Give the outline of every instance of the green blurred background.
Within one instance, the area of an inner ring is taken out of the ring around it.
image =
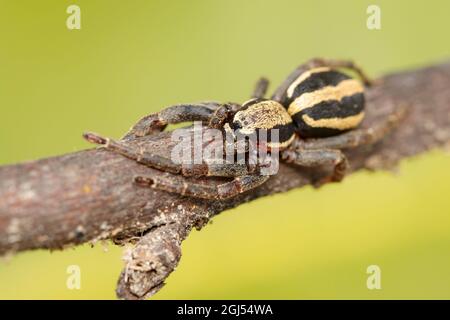
[[[93,130],[118,138],[141,116],[175,103],[204,100],[243,101],[248,97],[255,80],[262,75],[268,76],[275,85],[298,64],[314,56],[354,58],[373,75],[435,63],[449,57],[450,1],[210,1],[108,1],[104,0],[44,1],[10,1],[0,0],[0,165],[66,153],[91,147],[80,138],[84,130]],[[305,188],[262,199],[221,214],[200,232],[194,231],[183,244],[183,255],[180,264],[156,299],[183,298],[272,298],[276,299],[331,298],[450,298],[450,157],[442,151],[434,151],[400,163],[398,174],[361,172],[347,178],[343,184],[326,186],[319,191]],[[97,245],[94,249],[87,246],[55,252],[38,251],[22,253],[0,263],[0,298],[113,299],[116,280],[122,266],[121,256],[123,248]],[[366,289],[366,268],[373,264],[380,266],[382,273],[382,290]],[[381,8],[382,30],[370,31],[366,26],[368,4],[378,4]],[[66,7],[71,4],[80,5],[82,30],[66,29]],[[68,290],[66,268],[73,263],[81,268],[81,290]]]

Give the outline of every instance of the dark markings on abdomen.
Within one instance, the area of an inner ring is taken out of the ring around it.
[[[345,97],[341,101],[333,100],[323,101],[309,108],[307,108],[297,113],[292,116],[294,123],[299,134],[303,137],[326,137],[338,134],[354,128],[359,125],[359,124],[362,119],[364,108],[364,94],[360,93]],[[304,118],[305,114],[309,119],[311,123],[307,123]]]
[[[284,104],[286,108],[290,105],[289,104],[301,95],[308,92],[312,92],[327,86],[335,86],[344,80],[350,79],[350,77],[340,72],[334,70],[330,70],[311,74],[310,76],[298,84],[293,91],[291,96],[288,96]]]

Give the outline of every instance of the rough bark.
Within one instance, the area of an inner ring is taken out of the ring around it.
[[[0,167],[0,254],[40,248],[59,249],[87,242],[110,239],[117,243],[133,242],[137,245],[126,253],[126,265],[119,279],[117,293],[120,298],[138,299],[150,296],[161,288],[167,276],[174,270],[181,256],[180,244],[194,227],[201,228],[213,216],[225,210],[257,198],[310,184],[313,178],[322,173],[317,169],[300,169],[281,164],[279,173],[262,186],[252,191],[226,201],[208,201],[195,199],[137,186],[132,183],[132,177],[140,174],[159,175],[164,173],[138,164],[122,156],[100,149],[91,149],[56,157]],[[408,106],[407,116],[395,130],[378,144],[345,151],[351,166],[350,173],[362,169],[393,169],[400,160],[435,148],[448,147],[450,140],[450,62],[435,66],[386,76],[368,91],[367,116],[362,126],[370,126],[402,106]],[[162,133],[134,141],[156,153],[168,156],[173,145],[169,133]],[[200,179],[202,183],[217,184],[221,179]]]

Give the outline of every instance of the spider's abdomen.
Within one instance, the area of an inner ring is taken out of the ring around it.
[[[344,74],[332,69],[325,67],[320,67],[309,70],[300,75],[287,89],[286,100],[284,104],[293,120],[300,136],[305,137],[323,137],[335,135],[348,130],[353,129],[359,125],[363,119],[364,115],[364,87],[360,82]]]
[[[267,138],[266,145],[270,148],[277,148],[282,149],[287,147],[293,140],[295,136],[295,128],[291,118],[284,107],[279,103],[273,100],[257,99],[252,99],[243,105],[243,110],[237,112],[234,117],[231,125],[233,129],[242,134],[247,135],[254,133],[259,134],[261,130],[267,130]],[[277,135],[274,134],[274,129],[277,130]]]

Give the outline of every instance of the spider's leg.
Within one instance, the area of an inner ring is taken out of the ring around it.
[[[362,80],[366,85],[371,85],[373,82],[365,73],[361,68],[351,61],[347,60],[337,60],[318,58],[313,58],[307,62],[298,66],[295,70],[291,72],[288,76],[275,91],[271,98],[271,99],[279,102],[283,102],[286,97],[287,90],[292,83],[297,80],[298,77],[305,72],[313,68],[322,67],[341,68],[345,68],[350,69],[357,73]]]
[[[193,176],[198,177],[202,176],[219,177],[235,177],[258,173],[259,167],[250,165],[246,163],[212,163],[208,164],[204,163],[202,164],[195,164],[189,165],[183,164],[181,172],[182,175],[188,177]]]
[[[87,141],[96,144],[104,146],[106,149],[122,155],[126,157],[134,160],[140,163],[154,168],[173,173],[181,173],[182,166],[173,162],[169,159],[165,157],[147,152],[142,148],[124,142],[118,141],[108,138],[103,137],[97,134],[89,132],[90,133],[84,133],[83,136]]]
[[[328,149],[306,150],[301,150],[287,149],[281,152],[281,157],[285,162],[306,167],[314,167],[326,165],[330,165],[333,166],[333,173],[329,176],[314,183],[316,187],[328,182],[339,182],[344,178],[348,163],[344,154],[339,150]]]
[[[252,175],[236,176],[232,181],[217,185],[198,184],[167,177],[145,177],[139,176],[135,178],[135,181],[138,185],[150,187],[170,192],[177,193],[181,195],[212,200],[221,200],[231,198],[259,186],[268,180],[270,176]]]
[[[134,160],[141,164],[167,172],[181,174],[184,176],[193,176],[197,177],[204,176],[227,177],[234,177],[247,175],[257,173],[260,168],[256,165],[252,165],[245,163],[232,163],[222,162],[182,164],[178,164],[163,156],[153,154],[140,147],[124,142],[103,137],[95,133],[84,133],[83,137],[88,141],[95,144],[101,145],[108,150],[117,153]]]
[[[257,82],[254,88],[254,90],[251,97],[254,98],[264,98],[264,97],[267,92],[268,87],[269,85],[269,81],[267,78],[261,77]]]
[[[370,86],[373,84],[373,80],[365,73],[363,69],[354,62],[350,60],[332,59],[316,58],[308,62],[317,67],[343,68],[349,69],[356,73],[359,76],[366,86]]]
[[[362,145],[370,145],[379,141],[393,130],[404,118],[406,114],[406,107],[397,109],[399,110],[388,116],[382,121],[376,123],[371,127],[363,129],[357,129],[335,136],[323,138],[312,139],[296,139],[292,144],[292,148],[299,150],[326,149],[342,149],[355,148]]]
[[[130,140],[164,130],[165,127],[169,124],[173,124],[190,121],[209,121],[214,112],[222,105],[216,102],[203,102],[205,103],[191,104],[181,104],[168,107],[159,112],[148,115],[139,120],[126,134],[121,140]]]

